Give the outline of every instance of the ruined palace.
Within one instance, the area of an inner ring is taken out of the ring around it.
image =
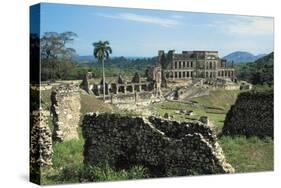
[[[166,80],[180,80],[196,78],[229,78],[233,79],[235,77],[235,73],[233,63],[228,63],[225,59],[220,59],[218,55],[218,51],[182,51],[182,53],[177,53],[173,50],[171,50],[166,53],[162,50],[159,50],[158,55],[158,61],[161,65],[163,70],[163,75]]]
[[[214,88],[235,89],[239,89],[239,85],[235,83],[236,81],[235,71],[232,63],[228,62],[224,59],[219,58],[218,51],[182,51],[182,53],[177,53],[173,50],[171,50],[166,53],[162,50],[158,50],[158,57],[154,65],[147,69],[145,77],[141,77],[139,73],[135,73],[133,77],[131,78],[126,75],[113,78],[106,78],[105,83],[105,95],[108,96],[121,94],[126,95],[137,93],[152,93],[156,96],[161,96],[163,88],[178,86],[195,86],[199,84],[202,88],[204,84]],[[88,81],[93,79],[90,72],[86,74],[81,86],[81,87],[89,93],[93,93],[94,95],[99,96],[103,93],[103,80]]]

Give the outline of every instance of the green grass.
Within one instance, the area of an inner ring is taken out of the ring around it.
[[[122,180],[139,179],[143,178],[148,177],[147,171],[148,170],[140,166],[135,166],[128,170],[121,170],[117,171],[112,169],[106,164],[101,167],[93,166],[88,166],[83,168],[79,170],[78,175],[78,176],[82,182],[87,182],[92,181],[96,182],[101,181],[113,181]]]
[[[196,107],[190,104],[183,103],[179,102],[165,102],[157,104],[156,104],[152,107],[154,111],[156,111],[159,115],[164,116],[165,113],[169,113],[168,114],[173,116],[175,120],[184,121],[188,121],[197,120],[202,116],[208,116],[210,121],[214,126],[213,128],[215,129],[217,133],[220,133],[223,126],[226,113],[227,112],[223,110],[211,109],[207,109],[201,106]],[[176,113],[177,110],[192,110],[194,113],[194,115],[190,116],[187,115],[177,114]]]
[[[79,168],[83,166],[83,150],[84,140],[80,138],[79,140],[73,140],[67,141],[60,143],[55,143],[53,146],[53,151],[54,151],[52,160],[53,164],[52,168],[43,168],[42,177],[42,181],[41,183],[45,185],[49,184],[68,183],[73,183],[76,181],[65,181],[65,180],[61,178],[63,170],[66,168],[74,167],[78,169]]]
[[[237,97],[240,91],[238,90],[232,90],[228,91],[226,90],[221,89],[214,91],[210,91],[210,95],[208,96],[204,96],[193,98],[192,97],[192,101],[195,101],[206,106],[212,107],[221,108],[227,111],[228,111],[231,105],[235,103]]]
[[[93,95],[83,94],[81,94],[81,108],[80,112],[82,113],[82,116],[88,112],[110,112],[114,111],[115,107],[109,104],[105,104],[102,100],[98,99]]]
[[[53,160],[53,165],[56,167],[63,167],[71,164],[72,165],[76,165],[81,163],[82,160],[83,162],[83,156],[82,156],[84,141],[83,139],[78,139],[80,140],[74,140],[66,141],[62,143],[55,143],[53,146],[54,153]]]
[[[210,95],[193,98],[192,97],[192,101],[197,103],[193,105],[187,103],[175,101],[170,101],[152,105],[152,109],[162,116],[166,113],[173,115],[175,120],[183,121],[194,120],[198,120],[200,116],[208,116],[210,121],[214,125],[214,129],[218,134],[221,132],[224,122],[226,114],[230,107],[234,104],[239,93],[239,91],[227,91],[219,89],[215,91],[210,91]],[[195,113],[192,116],[177,114],[174,112],[177,110],[191,110]]]
[[[246,172],[270,171],[274,169],[273,165],[274,161],[273,157],[274,155],[274,144],[272,138],[264,139],[260,139],[256,137],[247,138],[242,136],[232,137],[224,136],[219,139],[220,144],[223,149],[225,156],[227,160],[235,169],[237,173]]]

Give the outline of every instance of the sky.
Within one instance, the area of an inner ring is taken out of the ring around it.
[[[61,32],[70,31],[75,32],[78,36],[69,46],[74,48],[78,55],[92,55],[93,51],[92,42],[108,40],[113,51],[112,56],[150,57],[158,55],[158,50],[175,50],[177,53],[185,50],[214,50],[219,51],[219,56],[222,57],[234,51],[246,51],[254,54],[254,55],[273,52],[274,43],[274,19],[270,17],[244,16],[235,15],[217,14],[187,12],[155,10],[107,7],[78,5],[48,4],[44,3],[41,6],[41,24],[40,33],[41,37],[45,32]]]

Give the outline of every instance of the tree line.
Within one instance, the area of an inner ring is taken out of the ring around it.
[[[249,82],[255,85],[261,85],[266,86],[273,87],[274,83],[274,51],[266,56],[263,57],[259,59],[254,62],[245,63],[237,64],[235,67],[236,71],[236,75],[239,80],[244,80]]]
[[[93,72],[94,77],[101,78],[103,73],[102,68],[102,62],[92,62],[82,63],[78,61],[73,58],[77,55],[75,49],[67,47],[68,45],[74,41],[78,37],[76,33],[72,32],[65,32],[61,33],[53,32],[47,32],[40,38],[34,39],[34,35],[31,35],[32,39],[35,40],[40,41],[41,79],[43,81],[70,80],[83,79],[84,75],[89,71]],[[109,57],[104,59],[104,70],[106,75],[110,77],[114,76],[118,76],[119,74],[126,75],[133,75],[134,72],[138,72],[144,76],[146,69],[150,66],[156,61],[156,57],[152,58],[140,58],[132,59],[124,57]],[[95,56],[94,50],[93,48],[93,56]],[[32,48],[31,51],[32,54]]]

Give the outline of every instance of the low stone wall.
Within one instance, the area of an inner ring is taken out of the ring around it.
[[[52,91],[51,96],[51,101],[52,103],[51,108],[51,112],[53,116],[53,122],[54,126],[53,137],[54,141],[61,141],[73,139],[78,139],[78,134],[77,129],[79,125],[80,115],[80,111],[81,105],[80,100],[79,87],[77,86],[71,86],[65,85],[67,86],[61,86]]]
[[[135,165],[141,165],[148,168],[152,177],[175,176],[199,174],[230,173],[235,171],[225,160],[222,149],[217,142],[214,132],[207,126],[199,122],[179,122],[150,116],[149,118],[139,117],[122,116],[118,114],[98,114],[93,113],[84,115],[82,130],[83,136],[85,140],[84,151],[84,163],[90,165],[97,165],[107,163],[114,169],[127,169]]]
[[[262,138],[268,136],[273,138],[273,92],[244,92],[239,95],[235,104],[231,108],[227,114],[226,117],[223,129],[223,134],[228,135],[240,135],[253,136],[257,136]]]
[[[40,110],[41,111],[33,111],[31,115],[31,123],[30,144],[30,162],[32,167],[36,167],[52,165],[52,156],[53,152],[52,145],[52,134],[47,121],[48,113],[49,112]]]
[[[142,102],[149,102],[153,96],[153,93],[151,92],[140,92],[142,93],[137,92],[136,93],[124,94],[112,95],[112,97],[110,99],[112,104],[131,103]]]

